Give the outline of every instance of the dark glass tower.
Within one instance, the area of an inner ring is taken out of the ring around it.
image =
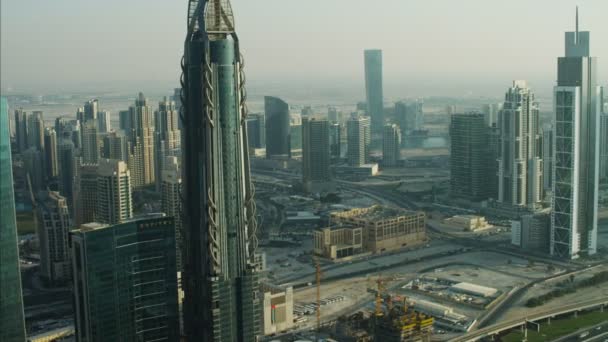
[[[291,152],[290,149],[290,120],[289,105],[281,99],[276,97],[266,96],[264,100],[265,104],[265,116],[266,138],[266,155],[268,158],[275,157],[289,157]]]
[[[367,115],[371,117],[371,127],[373,132],[382,132],[384,125],[383,90],[382,59],[382,50],[365,50],[364,55],[366,92],[367,110]]]
[[[0,98],[0,342],[20,342],[25,341],[25,333],[19,262],[19,257],[17,241],[17,232],[13,184],[9,128],[9,121],[7,103],[5,98]]]
[[[228,0],[189,1],[188,30],[185,45],[182,85],[183,91],[184,153],[183,157],[184,175],[184,259],[183,287],[185,292],[184,307],[184,326],[188,341],[228,341],[254,341],[259,332],[259,300],[256,296],[258,280],[254,267],[253,257],[257,245],[253,192],[250,177],[246,130],[246,114],[243,66],[231,8]]]

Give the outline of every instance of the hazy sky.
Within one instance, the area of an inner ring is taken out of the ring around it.
[[[381,48],[384,52],[384,71],[386,88],[396,83],[414,87],[420,82],[427,86],[446,84],[483,88],[485,84],[508,84],[511,79],[524,78],[542,88],[551,89],[556,76],[556,57],[563,55],[563,36],[565,30],[573,30],[575,5],[580,5],[581,30],[591,30],[592,55],[600,57],[599,79],[604,85],[608,80],[608,0],[602,0],[337,0],[232,0],[237,29],[242,43],[248,81],[282,84],[299,82],[351,83],[357,86],[363,83],[363,48]],[[157,84],[169,88],[178,83],[185,28],[186,0],[1,0],[1,81],[3,89],[76,89],[83,87]]]

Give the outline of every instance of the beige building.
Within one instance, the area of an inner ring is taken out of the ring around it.
[[[466,231],[474,231],[488,228],[492,227],[488,223],[484,217],[473,215],[456,215],[443,221],[448,225],[456,227]]]
[[[347,258],[359,254],[363,252],[363,228],[350,226],[337,226],[333,227],[329,227],[314,231],[313,233],[314,241],[314,254],[333,260]]]
[[[36,200],[37,230],[40,245],[41,267],[41,271],[43,278],[53,285],[63,284],[69,282],[71,278],[71,272],[70,255],[68,239],[68,233],[72,226],[66,199],[57,192],[45,191],[39,193]]]
[[[268,335],[285,331],[292,328],[294,324],[293,315],[293,291],[292,287],[283,288],[267,284],[261,284],[260,288],[263,295],[263,305],[262,309],[263,331],[264,335]]]
[[[426,216],[424,212],[414,212],[401,209],[376,205],[368,208],[359,208],[331,214],[331,221],[340,224],[363,228],[363,246],[365,251],[375,253],[423,243],[426,239]]]

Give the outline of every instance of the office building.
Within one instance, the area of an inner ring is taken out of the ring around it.
[[[512,244],[513,244],[527,251],[539,253],[549,253],[550,229],[551,216],[549,211],[545,211],[524,215],[518,220],[512,222]]]
[[[129,170],[126,163],[122,161],[104,159],[100,159],[97,169],[97,180],[95,222],[97,222],[113,224],[123,222],[133,217],[132,192],[132,188]]]
[[[394,124],[390,125],[385,125],[383,133],[383,158],[382,163],[384,167],[393,167],[398,166],[400,158],[401,136],[401,132],[399,126]]]
[[[314,242],[313,253],[318,256],[331,260],[344,260],[365,252],[363,244],[364,234],[364,230],[362,226],[342,225],[336,225],[319,229],[313,231],[313,240]]]
[[[495,158],[491,152],[490,143],[490,132],[485,122],[484,115],[479,113],[466,113],[451,115],[450,132],[451,151],[450,156],[450,196],[458,198],[463,198],[472,201],[482,201],[491,197],[497,185],[493,183],[494,178],[491,174],[495,164]]]
[[[85,102],[84,106],[85,107],[81,110],[78,111],[83,114],[77,114],[77,118],[80,120],[81,124],[84,124],[91,121],[96,123],[97,125],[97,120],[99,109],[98,100],[96,99],[92,99]],[[79,116],[82,115],[81,119]]]
[[[252,149],[256,149],[265,148],[266,144],[265,127],[265,116],[260,113],[256,114],[249,114],[246,121],[247,125],[247,132],[249,148]]]
[[[259,285],[254,259],[257,246],[255,208],[249,166],[249,154],[247,142],[243,65],[229,0],[206,2],[206,6],[191,7],[188,16],[189,27],[186,39],[183,74],[184,152],[183,156],[184,180],[184,220],[185,262],[183,275],[184,301],[184,325],[188,341],[255,341],[261,332],[260,299],[256,293]],[[289,112],[287,104],[277,99],[266,98],[267,149],[270,157],[288,155]]]
[[[358,167],[367,163],[369,156],[369,146],[371,141],[370,122],[369,117],[352,117],[347,122],[347,154],[348,164],[351,166]]]
[[[504,104],[499,116],[500,122],[500,152],[498,160],[498,202],[514,206],[526,207],[532,210],[539,207],[543,198],[543,191],[542,136],[540,132],[539,109],[532,92],[525,81],[519,80],[513,82],[513,86],[507,90]]]
[[[74,145],[71,139],[62,139],[58,147],[59,163],[60,174],[59,181],[59,189],[62,196],[66,197],[69,206],[73,206],[74,194],[73,188],[76,174],[76,155]]]
[[[543,183],[544,191],[551,191],[553,182],[553,167],[554,155],[553,150],[554,146],[553,141],[553,128],[550,124],[544,127],[542,132],[543,136],[542,152],[543,166]]]
[[[331,180],[330,171],[329,121],[321,119],[309,118],[307,117],[302,119],[302,143],[303,147],[302,170],[304,189],[311,192],[315,187],[313,183],[322,184]]]
[[[28,116],[27,121],[28,147],[33,147],[42,153],[44,150],[44,127],[43,112],[39,111],[35,111],[30,115]]]
[[[20,342],[25,341],[25,330],[21,280],[19,265],[19,257],[17,233],[16,214],[13,180],[10,139],[8,128],[8,105],[5,97],[0,97],[0,252],[0,340],[4,342]]]
[[[373,132],[381,132],[384,125],[383,90],[382,50],[365,50],[364,53],[365,75],[367,114],[371,119],[371,124]]]
[[[97,113],[98,131],[100,134],[104,134],[110,132],[111,130],[111,115],[109,111],[100,111]]]
[[[132,125],[131,114],[129,110],[125,110],[123,111],[119,111],[119,126],[120,130],[124,132],[127,136],[131,136],[132,132]]]
[[[338,123],[334,123],[329,125],[329,137],[330,153],[330,157],[335,160],[339,160],[341,156],[342,136],[342,126]]]
[[[68,283],[71,279],[70,254],[68,240],[68,233],[72,229],[72,225],[66,199],[57,192],[47,191],[43,191],[38,194],[36,199],[37,231],[40,246],[41,272],[43,278],[51,285],[62,285]]]
[[[87,223],[70,233],[74,281],[73,286],[76,335],[77,341],[179,341],[179,326],[177,276],[175,261],[174,223],[172,218],[158,216],[112,225],[97,223]]]
[[[155,156],[156,160],[155,167],[156,174],[155,177],[157,185],[157,190],[160,191],[162,180],[162,174],[163,164],[166,158],[170,156],[179,156],[181,153],[180,147],[181,143],[181,133],[178,126],[179,118],[179,113],[177,112],[175,102],[169,100],[165,97],[159,104],[159,108],[155,115]]]
[[[154,142],[155,130],[155,126],[154,113],[143,93],[139,93],[138,97],[135,102],[135,105],[130,107],[130,120],[131,132],[130,141],[133,157],[139,161],[130,168],[133,173],[133,186],[137,188],[155,184],[155,146]]]
[[[594,255],[597,251],[597,225],[599,170],[601,89],[597,84],[597,59],[590,56],[590,33],[578,31],[578,10],[577,8],[576,31],[565,33],[565,57],[558,57],[558,70],[557,85],[554,89],[555,126],[554,135],[554,173],[551,227],[551,255],[562,258],[573,259],[583,255]]]
[[[30,147],[24,152],[22,154],[23,163],[25,171],[31,183],[32,189],[35,192],[39,191],[44,189],[46,183],[44,181],[45,177],[44,168],[44,155],[39,150],[34,147]]]
[[[74,218],[75,226],[77,227],[85,223],[96,222],[96,210],[98,194],[97,195],[98,179],[98,164],[86,164],[80,166],[74,184],[74,196],[75,200],[73,205],[74,211]]]
[[[424,121],[423,106],[424,104],[422,100],[416,100],[411,102],[404,102],[402,101],[395,103],[395,119],[401,130],[401,133],[403,137],[410,135],[413,133],[424,129]]]
[[[99,142],[98,129],[98,125],[96,121],[88,121],[83,124],[82,129],[82,160],[84,164],[94,164],[98,163],[100,150]]]
[[[46,174],[46,180],[56,179],[59,175],[58,143],[57,134],[54,128],[46,127],[44,134],[44,144],[45,148],[44,153],[44,158],[45,160],[44,167]]]
[[[485,122],[488,127],[497,127],[498,125],[499,113],[502,108],[502,104],[484,104],[482,107],[482,113],[484,114],[484,118]]]
[[[290,114],[289,105],[278,97],[265,96],[265,121],[266,143],[266,154],[267,158],[289,158],[290,154]]]
[[[298,114],[293,114],[291,120],[290,124],[289,147],[289,158],[298,158],[298,159],[302,157],[302,132],[303,134],[301,116]]]
[[[15,123],[15,134],[17,149],[20,153],[24,152],[28,147],[28,126],[27,113],[22,109],[16,109],[14,113]]]
[[[115,131],[113,131],[103,136],[103,150],[102,157],[106,159],[120,160],[127,162],[129,154],[128,145],[128,141],[127,137],[123,134]]]
[[[182,251],[183,247],[182,230],[183,229],[182,222],[182,178],[179,160],[178,157],[167,157],[163,165],[162,175],[161,198],[161,210],[168,216],[174,218],[175,224],[176,257],[177,269],[179,272],[183,271]]]
[[[269,284],[261,284],[260,288],[263,298],[262,310],[263,330],[263,335],[269,335],[283,332],[289,330],[294,326],[293,307],[293,287],[280,287]]]

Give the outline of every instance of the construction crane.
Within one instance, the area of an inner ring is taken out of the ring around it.
[[[379,275],[377,280],[376,281],[377,289],[376,293],[375,308],[375,314],[378,318],[379,317],[383,316],[383,312],[382,305],[383,301],[382,294],[386,289],[381,275]]]

